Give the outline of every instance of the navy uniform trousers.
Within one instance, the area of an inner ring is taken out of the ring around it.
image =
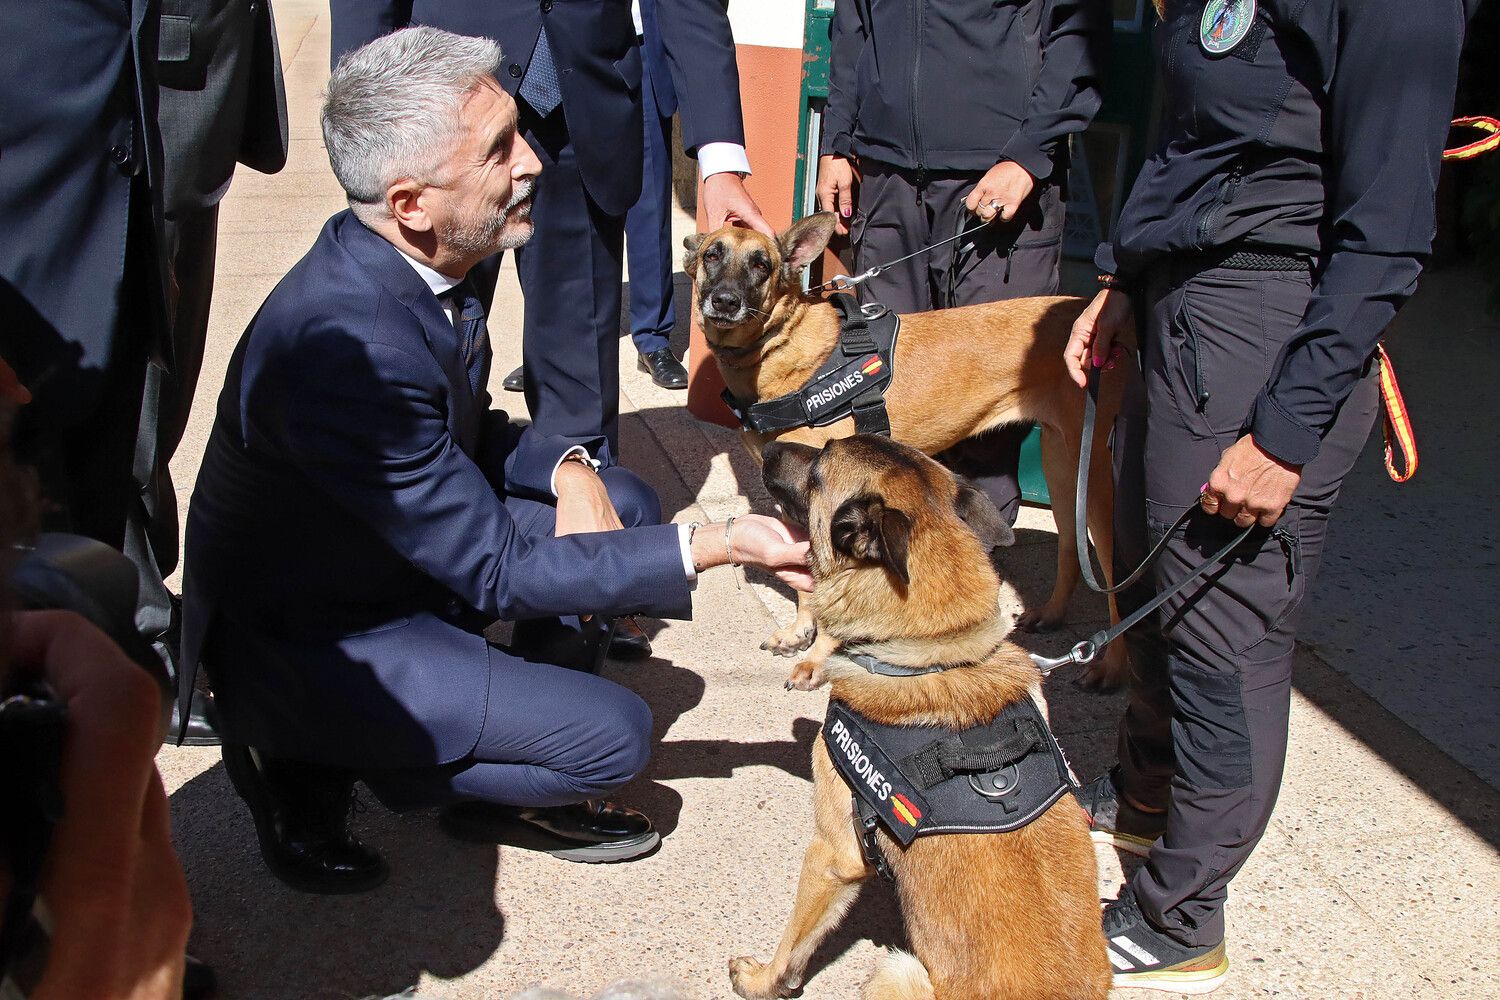
[[[1366,442],[1379,406],[1378,375],[1372,364],[1336,416],[1289,507],[1274,529],[1257,529],[1227,562],[1128,633],[1132,670],[1128,706],[1119,731],[1120,782],[1129,796],[1144,805],[1168,808],[1166,832],[1131,882],[1142,909],[1151,922],[1188,946],[1208,946],[1223,940],[1226,888],[1263,835],[1277,798],[1285,760],[1297,615],[1321,563],[1327,523],[1342,482]],[[1235,442],[1275,360],[1303,317],[1311,287],[1308,272],[1235,270],[1166,263],[1149,273],[1142,315],[1143,385],[1134,386],[1116,425],[1115,573],[1129,572],[1186,508],[1195,504],[1223,450]],[[1151,579],[1120,596],[1122,616],[1184,577],[1240,531],[1228,519],[1199,514],[1168,546]]]
[[[671,236],[673,162],[672,157],[672,117],[660,115],[656,82],[649,66],[642,76],[642,93],[644,132],[643,182],[640,199],[627,213],[625,225],[629,296],[629,319],[631,338],[638,353],[649,354],[670,346],[670,336],[675,326],[673,290],[674,257]]]
[[[1026,297],[1058,294],[1064,207],[1059,187],[1043,183],[1010,222],[993,224],[966,239],[892,267],[861,286],[861,302],[879,302],[898,313],[918,312]],[[862,177],[857,210],[851,224],[856,273],[887,262],[977,225],[978,219],[966,211],[962,202],[983,174],[972,172],[929,172],[919,185],[912,173],[867,160],[861,164]],[[992,499],[1008,523],[1015,524],[1021,499],[1018,476],[1020,446],[1031,429],[1025,425],[995,430],[962,443],[936,456],[951,468],[971,478]]]

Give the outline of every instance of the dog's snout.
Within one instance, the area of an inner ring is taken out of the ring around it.
[[[710,301],[714,308],[723,312],[729,312],[737,310],[741,307],[742,301],[739,295],[732,291],[720,289],[713,292]]]

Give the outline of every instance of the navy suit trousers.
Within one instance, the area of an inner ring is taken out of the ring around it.
[[[644,135],[643,183],[640,199],[627,213],[625,226],[629,290],[629,311],[630,333],[636,349],[641,354],[653,353],[669,346],[675,323],[673,296],[673,251],[671,243],[671,221],[673,168],[671,147],[672,119],[659,114],[655,80],[649,71],[643,75]]]
[[[488,646],[488,668],[491,673],[485,721],[476,746],[466,758],[437,767],[370,770],[360,775],[383,803],[398,811],[464,801],[481,801],[524,806],[556,806],[602,796],[632,780],[649,760],[652,719],[649,708],[636,693],[596,675],[526,658],[521,652]],[[628,470],[612,466],[601,473],[623,524],[627,527],[660,523],[660,504],[651,488]],[[526,535],[551,534],[555,527],[556,509],[543,503],[511,496],[505,504]]]

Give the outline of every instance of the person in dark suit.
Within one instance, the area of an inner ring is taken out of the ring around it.
[[[136,622],[175,674],[178,648],[176,603],[163,581],[177,566],[179,545],[178,510],[169,465],[187,425],[207,335],[215,265],[219,206],[239,162],[267,174],[282,169],[288,154],[288,116],[270,0],[161,0],[157,69],[160,89],[158,118],[163,146],[164,247],[171,279],[168,290],[173,366],[170,373],[155,365],[147,372],[145,415],[155,417],[155,432],[145,427],[138,440],[144,509],[127,530],[125,549],[141,570],[141,601]],[[197,745],[217,743],[204,703],[195,699],[186,742]]]
[[[278,877],[308,892],[358,891],[382,880],[385,866],[348,829],[351,783],[357,775],[394,809],[446,804],[449,832],[546,850],[574,861],[624,860],[654,848],[658,838],[645,815],[598,800],[639,773],[649,754],[650,712],[635,694],[587,670],[563,667],[557,631],[622,613],[688,617],[696,572],[731,560],[780,569],[785,580],[807,588],[806,551],[776,520],[749,515],[718,526],[661,525],[658,498],[640,478],[615,464],[603,434],[566,435],[517,426],[489,406],[490,344],[470,271],[485,256],[526,242],[540,162],[519,132],[517,106],[492,75],[503,66],[495,43],[420,26],[381,38],[343,59],[328,85],[322,128],[332,164],[350,200],[267,299],[234,353],[189,512],[184,593],[184,663],[204,662],[220,704],[226,768],[254,814],[264,858]],[[487,644],[484,631],[498,619],[520,620],[508,647]],[[559,271],[587,270],[587,262],[562,262]]]
[[[332,0],[332,58],[395,28],[418,23],[497,40],[508,57],[499,80],[519,101],[522,132],[548,168],[535,196],[536,237],[517,258],[519,274],[526,301],[523,354],[528,407],[538,427],[556,434],[604,435],[612,453],[617,446],[618,342],[625,214],[640,197],[642,172],[642,59],[627,0],[486,0]],[[770,235],[774,233],[742,186],[747,171],[733,40],[722,5],[704,0],[655,0],[664,56],[677,87],[685,149],[699,161],[710,228],[735,219]],[[498,260],[483,273],[491,285]],[[569,266],[588,261],[586,270]]]
[[[18,415],[14,441],[19,461],[38,467],[44,498],[44,528],[87,535],[120,549],[128,516],[136,497],[132,466],[148,358],[167,359],[164,277],[160,247],[162,154],[156,124],[156,21],[154,0],[22,0],[7,5],[5,54],[0,60],[0,88],[8,105],[0,118],[0,212],[5,220],[5,238],[0,241],[0,350],[34,398]]]
[[[643,180],[639,199],[627,213],[625,226],[629,289],[629,322],[631,338],[639,356],[638,367],[650,375],[656,385],[670,389],[686,389],[689,373],[671,351],[670,335],[675,326],[673,291],[674,255],[671,236],[673,162],[672,157],[672,122],[678,103],[656,17],[655,0],[640,0],[633,5],[643,63]]]

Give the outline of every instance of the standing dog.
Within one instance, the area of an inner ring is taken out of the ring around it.
[[[1041,424],[1043,466],[1059,538],[1055,585],[1045,606],[1023,613],[1017,624],[1025,630],[1046,630],[1060,625],[1079,579],[1078,550],[1073,514],[1085,398],[1064,370],[1063,349],[1086,300],[1069,297],[1037,297],[902,316],[894,357],[894,378],[885,395],[893,438],[931,455],[986,430],[1021,421]],[[686,238],[684,269],[694,280],[701,326],[731,395],[744,402],[766,401],[801,388],[839,345],[839,317],[834,306],[802,291],[798,273],[824,250],[834,227],[834,215],[826,212],[799,220],[777,240],[736,226]],[[1107,580],[1111,571],[1113,484],[1107,440],[1118,408],[1126,371],[1107,373],[1102,379],[1090,477],[1088,525]],[[814,644],[818,626],[803,600],[795,624],[774,634],[762,647],[784,656],[814,647],[793,673],[788,685],[809,690],[818,684],[817,666],[830,650],[826,643]],[[1087,686],[1115,687],[1124,681],[1126,664],[1123,644],[1112,644],[1083,676]],[[826,426],[799,428],[779,435],[780,439],[815,445],[854,434],[853,417]],[[746,445],[758,458],[768,436],[746,431]],[[1120,618],[1111,596],[1111,621]]]
[[[928,457],[884,438],[863,435],[832,442],[822,450],[774,442],[765,450],[764,479],[791,519],[807,525],[816,587],[811,597],[822,629],[854,654],[909,670],[944,664],[944,669],[918,676],[886,676],[835,652],[825,663],[832,699],[876,725],[961,730],[990,723],[1006,709],[1031,697],[1041,706],[1041,677],[1025,652],[1005,641],[1006,627],[996,619],[999,580],[972,526],[994,531],[1000,516],[985,496]],[[893,952],[865,987],[866,1000],[1105,1000],[1111,979],[1100,923],[1095,858],[1084,819],[1072,795],[1063,794],[1028,824],[1012,832],[920,834],[904,848],[880,825],[875,846],[893,874],[914,956]],[[733,988],[745,998],[786,997],[800,988],[808,960],[874,870],[861,847],[850,790],[831,759],[829,743],[820,735],[813,747],[815,830],[804,859],[793,912],[774,958],[767,965],[747,956],[729,962]]]

